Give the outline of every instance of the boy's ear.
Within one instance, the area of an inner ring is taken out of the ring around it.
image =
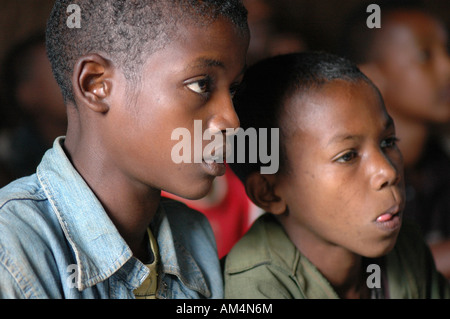
[[[276,177],[274,174],[260,174],[259,172],[255,172],[250,174],[247,178],[245,185],[246,190],[247,194],[252,201],[254,203],[265,211],[277,215],[283,214],[286,210],[287,206],[283,198],[279,197],[275,192],[276,184],[275,185]]]
[[[112,74],[111,65],[108,60],[96,54],[93,54],[81,57],[75,66],[74,72],[73,85],[74,95],[77,99],[82,101],[92,110],[96,112],[105,113],[109,110],[108,98],[111,92],[112,84]]]
[[[386,78],[383,72],[383,71],[377,63],[371,62],[370,63],[366,63],[358,65],[359,69],[375,84],[382,94],[383,92],[384,94],[387,83]]]

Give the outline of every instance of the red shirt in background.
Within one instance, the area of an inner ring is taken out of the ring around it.
[[[250,201],[245,192],[245,188],[241,182],[228,166],[225,175],[217,178],[214,181],[212,190],[205,198],[198,200],[187,200],[163,191],[162,196],[178,200],[184,203],[190,207],[199,211],[207,217],[213,230],[216,239],[219,257],[220,258],[224,257],[231,249],[236,242],[245,234],[259,213],[259,209]]]

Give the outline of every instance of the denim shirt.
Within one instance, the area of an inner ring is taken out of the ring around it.
[[[133,290],[140,286],[149,273],[148,268],[132,255],[132,251],[121,236],[94,194],[69,161],[62,147],[65,138],[61,137],[55,140],[53,148],[47,151],[35,174],[18,180],[0,190],[0,298],[134,298]],[[223,298],[223,282],[213,233],[207,220],[203,215],[178,202],[161,199],[161,204],[150,227],[158,243],[161,260],[157,298]]]

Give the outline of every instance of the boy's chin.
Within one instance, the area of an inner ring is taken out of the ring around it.
[[[210,192],[212,185],[212,181],[210,182],[206,182],[201,185],[190,185],[191,187],[176,190],[172,192],[168,190],[166,191],[173,194],[179,197],[183,198],[187,200],[197,200],[201,199],[206,196]]]
[[[368,258],[372,258],[373,259],[382,257],[390,253],[393,249],[396,243],[397,236],[394,236],[396,237],[388,241],[381,243],[369,250],[368,249],[368,253],[362,254],[364,256]]]

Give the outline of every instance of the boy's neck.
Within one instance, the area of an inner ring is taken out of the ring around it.
[[[320,272],[329,282],[333,287],[338,295],[342,298],[347,299],[363,299],[370,297],[370,291],[366,284],[364,277],[363,267],[362,263],[363,257],[338,246],[332,246],[322,242],[314,241],[314,237],[308,236],[301,236],[305,233],[308,233],[308,229],[304,232],[295,231],[296,234],[304,233],[299,236],[290,235],[290,226],[286,227],[288,223],[282,223],[291,240],[297,248]],[[308,239],[313,239],[313,242]]]
[[[87,145],[70,134],[70,127],[65,142],[65,149],[72,163],[101,203],[109,217],[132,251],[135,257],[141,260],[147,259],[149,253],[147,249],[148,245],[146,235],[148,227],[159,207],[161,191],[154,189],[130,179],[116,171],[109,165],[109,161],[97,153],[94,143]]]
[[[327,249],[327,252],[323,252],[323,254],[313,254],[307,257],[330,283],[341,298],[348,299],[362,299],[369,298],[370,295],[369,290],[364,279],[362,265],[362,257],[351,252],[347,251],[340,247],[335,247],[332,249]]]

